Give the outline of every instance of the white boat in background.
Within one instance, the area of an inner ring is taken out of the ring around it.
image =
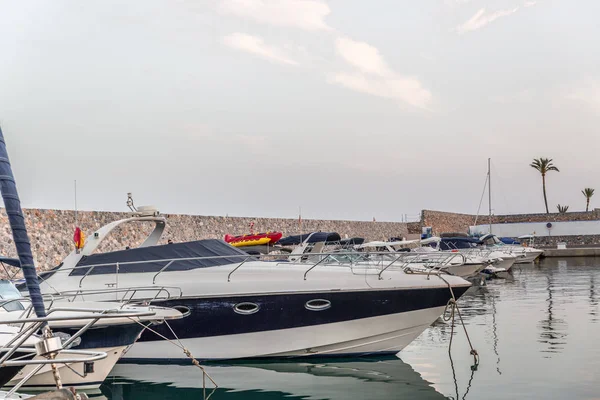
[[[422,240],[410,240],[390,242],[377,241],[365,243],[361,245],[355,246],[356,249],[374,251],[387,251],[391,256],[398,257],[396,264],[413,268],[431,269],[446,272],[450,274],[464,278],[469,278],[474,277],[488,265],[487,259],[474,254],[466,254],[459,252],[441,252],[438,248],[428,246],[434,244],[439,238],[435,237]]]
[[[497,236],[492,233],[492,205],[491,182],[491,158],[488,158],[487,168],[486,183],[484,187],[484,194],[487,187],[488,193],[488,200],[489,212],[488,216],[490,223],[486,234],[471,232],[474,234],[481,235],[479,238],[485,248],[493,250],[505,255],[500,258],[516,257],[513,264],[520,264],[533,262],[543,254],[542,250],[533,248],[534,235],[525,235],[518,238],[531,241],[529,246],[513,245],[504,244]],[[495,265],[496,268],[504,268],[508,271],[511,269],[505,267],[508,262],[503,265]],[[479,215],[479,209],[474,224],[476,228]]]
[[[511,255],[516,257],[515,264],[529,263],[533,262],[543,254],[543,250],[540,250],[533,247],[520,245],[511,245],[503,243],[496,235],[491,234],[487,234],[480,237],[479,240],[484,244],[485,248]],[[520,236],[520,239],[533,239],[533,235]]]
[[[441,238],[435,237],[429,238],[432,248],[439,251],[457,251],[470,257],[478,257],[486,261],[486,267],[491,266],[499,270],[510,271],[517,260],[517,256],[507,251],[499,251],[493,248],[484,248],[482,240],[463,236],[465,237],[445,237]]]
[[[458,298],[471,284],[459,277],[439,273],[417,274],[394,268],[384,270],[368,265],[338,265],[324,261],[311,264],[295,261],[262,261],[219,240],[203,240],[192,242],[157,245],[167,222],[154,208],[139,208],[131,217],[108,224],[93,233],[81,251],[71,253],[62,264],[43,277],[40,284],[43,293],[62,296],[102,290],[108,286],[131,293],[130,300],[149,301],[165,307],[182,306],[190,309],[190,315],[181,321],[174,321],[171,325],[176,336],[198,359],[229,359],[275,357],[348,356],[398,353],[441,315],[451,295],[449,287]],[[133,223],[154,223],[154,230],[138,248],[106,253],[93,254],[103,240],[118,226]],[[125,354],[124,359],[186,359],[185,355],[149,332],[144,332],[139,341]],[[167,328],[157,327],[160,333],[170,338],[175,338]],[[102,300],[114,300],[114,295],[105,295]]]

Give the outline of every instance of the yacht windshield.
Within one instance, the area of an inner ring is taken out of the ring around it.
[[[7,311],[15,311],[24,309],[23,305],[19,301],[14,301],[6,302],[10,300],[17,299],[22,297],[20,292],[16,288],[12,282],[5,280],[0,280],[0,306]]]
[[[489,245],[504,245],[504,244],[497,236],[493,235],[489,235],[482,239],[482,240],[484,244]]]

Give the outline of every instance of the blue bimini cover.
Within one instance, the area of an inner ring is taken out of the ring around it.
[[[479,240],[471,238],[461,237],[452,237],[448,238],[442,238],[439,246],[440,250],[448,250],[463,249],[467,249],[472,248],[481,243]]]
[[[158,272],[168,264],[171,259],[185,259],[175,261],[168,267],[167,271],[180,271],[224,265],[243,262],[249,255],[221,240],[213,239],[178,243],[125,250],[91,255],[83,257],[74,270],[69,275],[74,276],[82,276],[90,271],[88,275],[107,274],[116,273],[116,263],[119,263],[119,273],[133,273]],[[213,257],[195,260],[184,260],[190,258],[198,258],[200,257]],[[135,262],[135,264],[120,264]],[[90,270],[90,266],[95,266]]]
[[[517,240],[512,238],[506,237],[500,237],[499,239],[505,244],[515,244],[519,245],[521,244],[520,241]]]
[[[314,232],[314,234],[310,233],[307,233],[300,235],[289,236],[285,238],[280,239],[277,244],[284,246],[298,245],[308,239],[308,243],[329,242],[337,242],[341,240],[341,238],[339,234],[335,232]]]

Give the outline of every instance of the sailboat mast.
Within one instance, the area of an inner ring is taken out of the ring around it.
[[[489,205],[489,232],[491,235],[492,231],[492,205],[491,184],[491,158],[488,158],[488,185]]]

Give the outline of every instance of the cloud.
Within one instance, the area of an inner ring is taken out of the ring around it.
[[[231,14],[250,19],[258,22],[272,25],[297,28],[309,31],[331,30],[324,19],[331,11],[328,5],[324,2],[320,0],[221,0],[218,7],[219,11],[227,14]]]
[[[384,79],[371,78],[359,73],[345,73],[341,72],[335,74],[329,78],[328,82],[337,84],[359,92],[365,93],[384,98],[399,100],[419,108],[426,108],[430,102],[432,97],[431,93],[422,87],[421,83],[416,78],[404,78],[400,77],[396,78]]]
[[[537,1],[527,1],[524,3],[524,7],[527,8],[534,6],[537,4]]]
[[[381,55],[378,49],[366,43],[346,38],[338,38],[335,43],[337,52],[341,58],[358,71],[350,73],[346,72],[337,72],[328,78],[329,83],[339,85],[360,92],[384,98],[398,100],[418,108],[427,108],[432,98],[431,92],[423,88],[418,78],[403,76],[392,70]]]
[[[487,12],[485,8],[483,8],[478,11],[467,21],[461,25],[457,26],[455,30],[460,34],[466,33],[480,29],[491,23],[499,18],[511,15],[518,11],[519,7],[514,7],[516,8],[505,10],[501,10],[490,13]]]
[[[600,80],[587,79],[578,86],[569,90],[566,97],[570,100],[577,102],[595,111],[600,113]]]
[[[364,42],[355,41],[347,38],[337,38],[335,44],[335,46],[338,53],[346,62],[360,70],[361,72],[373,74],[381,76],[389,76],[393,74],[383,58],[380,54],[378,49]]]
[[[297,62],[287,57],[277,48],[265,44],[262,38],[243,33],[236,32],[224,37],[223,40],[226,45],[232,48],[250,53],[272,62],[290,65],[297,65]]]

